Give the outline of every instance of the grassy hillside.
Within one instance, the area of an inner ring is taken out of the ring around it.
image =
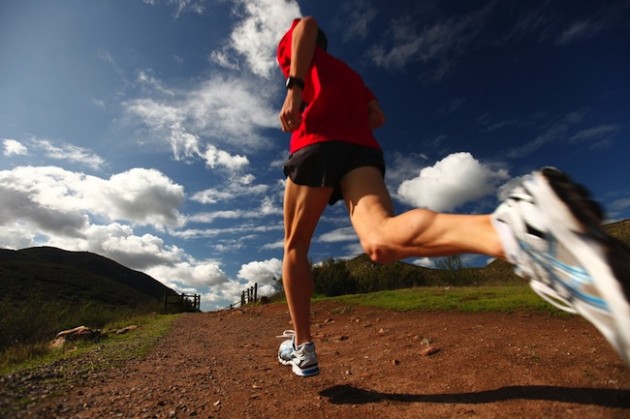
[[[630,219],[623,220],[605,225],[605,231],[612,236],[624,243],[626,246],[630,247]]]
[[[58,331],[82,325],[94,328],[99,328],[110,322],[139,314],[161,311],[164,293],[175,294],[173,290],[147,275],[130,269],[104,257],[86,252],[71,252],[49,247],[42,247],[16,251],[0,249],[0,353],[5,349],[16,344],[32,344],[51,339]]]
[[[25,257],[44,263],[48,263],[56,265],[62,265],[71,269],[76,269],[100,277],[108,278],[122,285],[133,289],[145,295],[161,300],[165,293],[174,293],[174,291],[148,275],[144,273],[130,269],[112,260],[96,254],[87,252],[72,252],[50,247],[35,247],[21,250],[17,252]]]

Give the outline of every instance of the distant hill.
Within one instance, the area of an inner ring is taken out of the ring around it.
[[[352,293],[361,293],[418,286],[451,286],[484,284],[485,285],[495,285],[525,282],[515,274],[511,265],[505,261],[495,260],[484,267],[477,268],[471,267],[465,267],[457,270],[457,260],[449,268],[448,264],[440,269],[426,268],[399,261],[384,265],[374,264],[367,255],[363,254],[349,260],[336,260],[330,259],[314,267],[315,290],[316,294],[331,296]],[[630,247],[630,220],[624,220],[608,224],[604,228],[609,234]]]
[[[112,260],[99,255],[87,252],[73,252],[51,247],[36,247],[16,251],[12,250],[0,249],[0,299],[26,298],[99,301],[111,304],[120,304],[126,306],[136,306],[154,301],[162,301],[165,294],[176,294],[176,292],[148,275],[128,268]]]
[[[72,252],[50,247],[39,247],[15,251],[0,248],[0,367],[3,362],[3,351],[13,345],[32,344],[49,341],[61,330],[83,325],[99,329],[112,322],[126,320],[138,315],[162,311],[164,295],[177,293],[148,275],[125,267],[110,259],[89,252]]]

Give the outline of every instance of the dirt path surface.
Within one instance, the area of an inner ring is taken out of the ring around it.
[[[176,321],[174,328],[146,358],[132,361],[125,368],[108,371],[86,380],[85,385],[74,388],[61,398],[48,399],[18,415],[29,417],[96,418],[101,417],[166,418],[171,417],[254,418],[306,417],[320,418],[441,418],[464,417],[501,418],[626,418],[630,417],[630,371],[591,325],[579,317],[561,318],[543,314],[519,313],[510,314],[402,313],[372,308],[341,306],[329,303],[315,303],[313,328],[320,361],[321,374],[307,379],[294,376],[289,367],[278,364],[276,354],[280,340],[274,337],[290,327],[286,306],[277,304],[225,312],[184,315]],[[428,342],[440,351],[431,355],[422,355]]]

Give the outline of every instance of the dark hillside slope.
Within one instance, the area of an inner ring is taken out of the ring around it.
[[[12,346],[45,342],[53,338],[58,331],[83,325],[94,328],[100,328],[111,322],[149,313],[162,312],[164,293],[176,294],[174,291],[147,275],[127,268],[107,258],[85,252],[69,252],[55,248],[45,247],[27,249],[19,251],[0,249],[0,366],[3,361],[3,351]]]
[[[149,303],[157,303],[157,299],[111,278],[88,272],[71,266],[40,260],[22,255],[17,252],[0,249],[0,299],[7,301],[29,300],[48,301],[63,301],[76,304],[82,302],[103,303],[131,307],[135,307]]]
[[[120,284],[133,289],[141,293],[161,301],[165,293],[170,294],[175,294],[175,291],[146,274],[141,272],[130,269],[108,258],[89,252],[73,252],[51,247],[37,247],[20,250],[17,253],[33,260],[55,264],[62,265],[102,277],[108,278]]]

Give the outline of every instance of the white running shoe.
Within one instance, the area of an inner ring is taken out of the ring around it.
[[[284,365],[291,365],[294,374],[304,377],[317,375],[319,372],[318,362],[315,350],[315,345],[311,342],[304,343],[296,347],[295,344],[295,332],[292,330],[285,330],[279,338],[289,338],[282,342],[279,348],[278,355],[278,361]]]
[[[582,315],[598,329],[630,367],[630,256],[630,250],[622,243],[606,234],[601,227],[603,216],[601,208],[590,196],[586,189],[570,180],[568,176],[554,168],[544,168],[525,177],[521,184],[513,189],[508,197],[497,209],[493,215],[493,221],[498,228],[501,223],[508,226],[517,243],[513,252],[506,248],[508,261],[515,265],[515,271],[518,275],[529,279],[532,289],[551,304],[565,311]]]

